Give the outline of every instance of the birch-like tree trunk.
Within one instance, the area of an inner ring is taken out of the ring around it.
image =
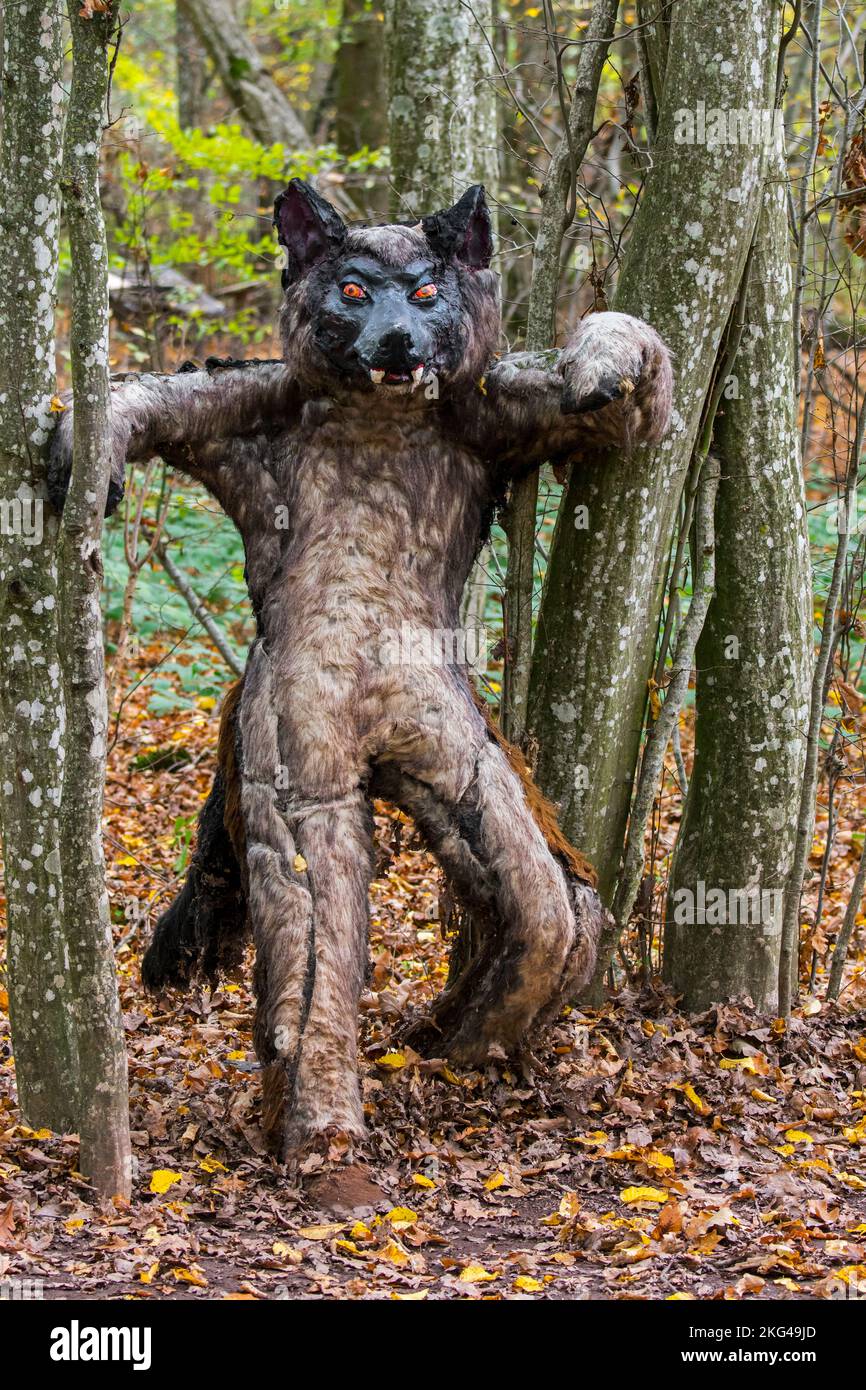
[[[561,804],[564,829],[599,870],[601,893],[609,900],[620,857],[636,764],[666,565],[683,483],[691,459],[720,344],[741,279],[760,199],[767,144],[749,140],[750,118],[767,107],[781,10],[774,0],[747,0],[722,7],[713,0],[683,0],[670,10],[666,79],[660,96],[654,162],[631,234],[614,307],[652,322],[673,350],[676,382],[673,422],[669,437],[656,449],[639,448],[633,456],[595,459],[575,467],[560,510],[541,607],[529,695],[529,733],[538,750],[538,775],[545,792]]]
[[[415,0],[385,0],[389,80],[389,137],[392,179],[392,210],[395,216],[415,216],[452,204],[472,183],[483,183],[490,192],[498,184],[498,158],[492,0],[480,0],[471,6]]]
[[[60,816],[64,911],[78,1044],[80,1167],[101,1194],[130,1196],[131,1174],[126,1052],[116,977],[102,841],[102,817],[108,723],[100,599],[102,576],[101,535],[110,471],[110,438],[108,258],[99,187],[99,156],[109,82],[108,47],[115,24],[116,5],[85,17],[78,0],[69,0],[73,71],[63,157],[63,195],[69,231],[72,277],[71,361],[75,402],[72,476],[62,519],[58,549],[61,666],[67,713],[66,755]]]
[[[791,279],[782,148],[770,163],[747,292],[746,323],[733,378],[715,429],[714,447],[723,467],[716,510],[717,588],[697,650],[697,719],[694,767],[672,870],[664,939],[664,972],[688,1009],[698,1012],[715,1002],[748,995],[758,1008],[776,1008],[783,891],[791,865],[804,762],[811,665],[811,573],[791,355]]]
[[[556,314],[564,236],[575,216],[574,187],[594,129],[596,102],[601,75],[615,29],[620,0],[595,0],[590,21],[583,33],[566,126],[552,157],[540,194],[542,207],[534,247],[525,345],[530,351],[554,346],[556,334]],[[532,616],[538,489],[538,471],[534,470],[514,486],[504,521],[509,544],[506,586],[507,650],[501,717],[506,736],[520,743],[525,733],[532,654]],[[559,42],[551,35],[551,46]]]
[[[44,452],[52,427],[51,401],[55,389],[54,324],[63,112],[61,11],[38,0],[18,0],[5,8],[5,69],[7,81],[0,174],[0,677],[0,778],[8,926],[7,953],[10,1012],[20,1110],[30,1124],[60,1131],[74,1129],[76,1117],[77,1063],[62,916],[62,888],[58,822],[61,789],[65,712],[57,649],[56,519],[47,502]]]

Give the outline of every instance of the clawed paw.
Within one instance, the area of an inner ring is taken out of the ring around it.
[[[562,395],[561,408],[563,414],[580,414],[600,409],[614,401],[627,399],[636,389],[637,382],[629,377],[615,375],[600,380],[594,389],[579,394],[571,380],[566,377]]]
[[[670,420],[672,396],[672,376],[668,352],[658,334],[647,324],[628,315],[612,312],[590,314],[582,321],[560,358],[559,369],[563,379],[561,410],[565,415],[587,414],[619,401],[620,409],[613,412],[611,442],[656,442],[663,437]]]

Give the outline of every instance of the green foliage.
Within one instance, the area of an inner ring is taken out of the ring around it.
[[[142,570],[135,590],[132,628],[143,647],[157,639],[169,643],[169,653],[152,674],[142,673],[150,688],[149,708],[155,713],[194,708],[203,699],[219,700],[232,676],[157,560]],[[173,559],[186,573],[196,593],[210,611],[230,647],[242,661],[253,631],[245,583],[243,547],[235,527],[203,492],[191,488],[173,495],[166,528]],[[116,515],[106,526],[104,538],[105,582],[103,592],[104,616],[109,625],[120,622],[128,570],[124,556],[122,515]],[[156,493],[148,501],[147,515],[155,516],[157,500]]]

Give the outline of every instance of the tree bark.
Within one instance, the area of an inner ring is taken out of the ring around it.
[[[200,127],[202,120],[203,97],[207,82],[207,58],[196,31],[183,7],[182,0],[175,0],[175,16],[176,96],[179,126],[185,131]]]
[[[720,344],[740,282],[759,204],[765,151],[752,143],[698,142],[700,111],[765,108],[776,51],[773,36],[778,9],[772,0],[747,0],[735,9],[707,0],[684,0],[671,10],[666,79],[661,101],[654,163],[632,231],[614,307],[652,322],[673,350],[676,379],[673,425],[668,438],[656,449],[639,448],[631,458],[593,458],[575,467],[559,514],[539,617],[529,696],[529,734],[538,751],[538,776],[545,792],[561,805],[565,831],[598,868],[602,895],[609,900],[619,862],[637,758],[666,564],[684,480],[692,455]],[[688,143],[686,112],[691,114],[694,143]]]
[[[234,103],[241,118],[257,140],[266,145],[281,144],[289,149],[309,147],[311,141],[305,125],[283,92],[267,72],[261,57],[239,22],[231,0],[177,0],[179,14],[188,21],[208,55],[230,100]]]
[[[746,327],[733,378],[738,395],[724,402],[713,439],[723,468],[715,518],[718,538],[717,589],[697,651],[697,715],[695,761],[671,875],[664,944],[664,975],[692,1012],[720,1001],[749,995],[760,1009],[776,1009],[783,891],[791,865],[804,762],[811,665],[811,574],[790,345],[792,294],[782,149],[771,160],[747,292]],[[725,902],[696,923],[691,907],[712,890],[722,890]]]
[[[563,239],[575,213],[570,198],[593,131],[598,86],[615,28],[620,0],[596,0],[588,28],[584,31],[565,132],[555,150],[540,192],[541,214],[534,247],[525,348],[532,350],[553,347],[556,337],[556,313]],[[506,584],[507,646],[501,718],[504,731],[511,741],[522,742],[525,731],[532,656],[532,613],[538,489],[538,471],[534,470],[514,486],[504,522],[509,544]]]
[[[65,715],[57,651],[56,518],[47,501],[44,455],[52,424],[51,400],[55,389],[54,323],[63,113],[61,12],[34,0],[19,0],[6,8],[6,94],[0,176],[0,482],[4,524],[0,528],[0,735],[2,812],[8,916],[8,963],[10,1014],[20,1109],[30,1125],[62,1131],[74,1129],[77,1062],[72,1014],[67,1006],[69,969],[62,923],[61,864],[57,846]]]
[[[388,134],[388,93],[385,66],[385,33],[381,8],[369,0],[344,0],[339,42],[335,59],[334,88],[335,113],[334,120],[334,139],[341,154],[350,155],[364,148],[377,149],[387,142]]]
[[[471,183],[482,183],[491,191],[498,183],[498,158],[496,134],[495,67],[492,46],[493,20],[492,0],[480,0],[471,6],[431,4],[426,0],[386,0],[391,168],[393,186],[392,211],[395,216],[416,216],[452,204]]]
[[[108,47],[117,16],[114,4],[85,18],[78,0],[69,0],[73,74],[64,144],[63,194],[70,239],[72,282],[71,361],[75,402],[73,471],[62,519],[58,550],[60,602],[60,655],[67,714],[67,734],[60,821],[64,911],[78,1044],[80,1167],[102,1196],[130,1196],[131,1171],[126,1054],[115,967],[102,842],[102,816],[107,744],[107,714],[100,595],[102,578],[101,535],[110,471],[108,258],[99,186],[99,155],[109,82]]]

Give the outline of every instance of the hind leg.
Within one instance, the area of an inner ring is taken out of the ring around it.
[[[246,834],[249,907],[256,949],[256,1050],[268,1068],[265,1079],[265,1123],[288,1158],[316,1145],[318,1137],[339,1132],[354,1140],[364,1132],[357,1068],[357,1016],[366,960],[368,910],[367,892],[372,871],[372,824],[367,800],[360,787],[362,764],[344,719],[339,734],[326,712],[309,718],[299,700],[280,710],[276,697],[276,683],[268,655],[259,647],[251,658],[240,716],[242,756],[242,802]]]
[[[358,790],[337,803],[310,810],[297,819],[296,836],[312,898],[312,929],[308,982],[308,1003],[297,1051],[293,1088],[286,1120],[285,1150],[288,1155],[307,1147],[317,1137],[341,1133],[354,1140],[365,1132],[357,1067],[357,1044],[359,1001],[364,979],[368,946],[368,892],[373,870],[372,817],[366,798]]]
[[[452,798],[429,770],[381,769],[381,794],[397,799],[418,824],[472,920],[474,943],[468,959],[433,1006],[432,1016],[439,1043],[430,1038],[429,1044],[466,1063],[482,1063],[488,1056],[519,1051],[533,1029],[554,1015],[562,1003],[576,995],[591,973],[604,910],[593,890],[573,876],[551,851],[526,801],[523,785],[498,745],[486,739],[478,749],[473,778],[458,798]]]

